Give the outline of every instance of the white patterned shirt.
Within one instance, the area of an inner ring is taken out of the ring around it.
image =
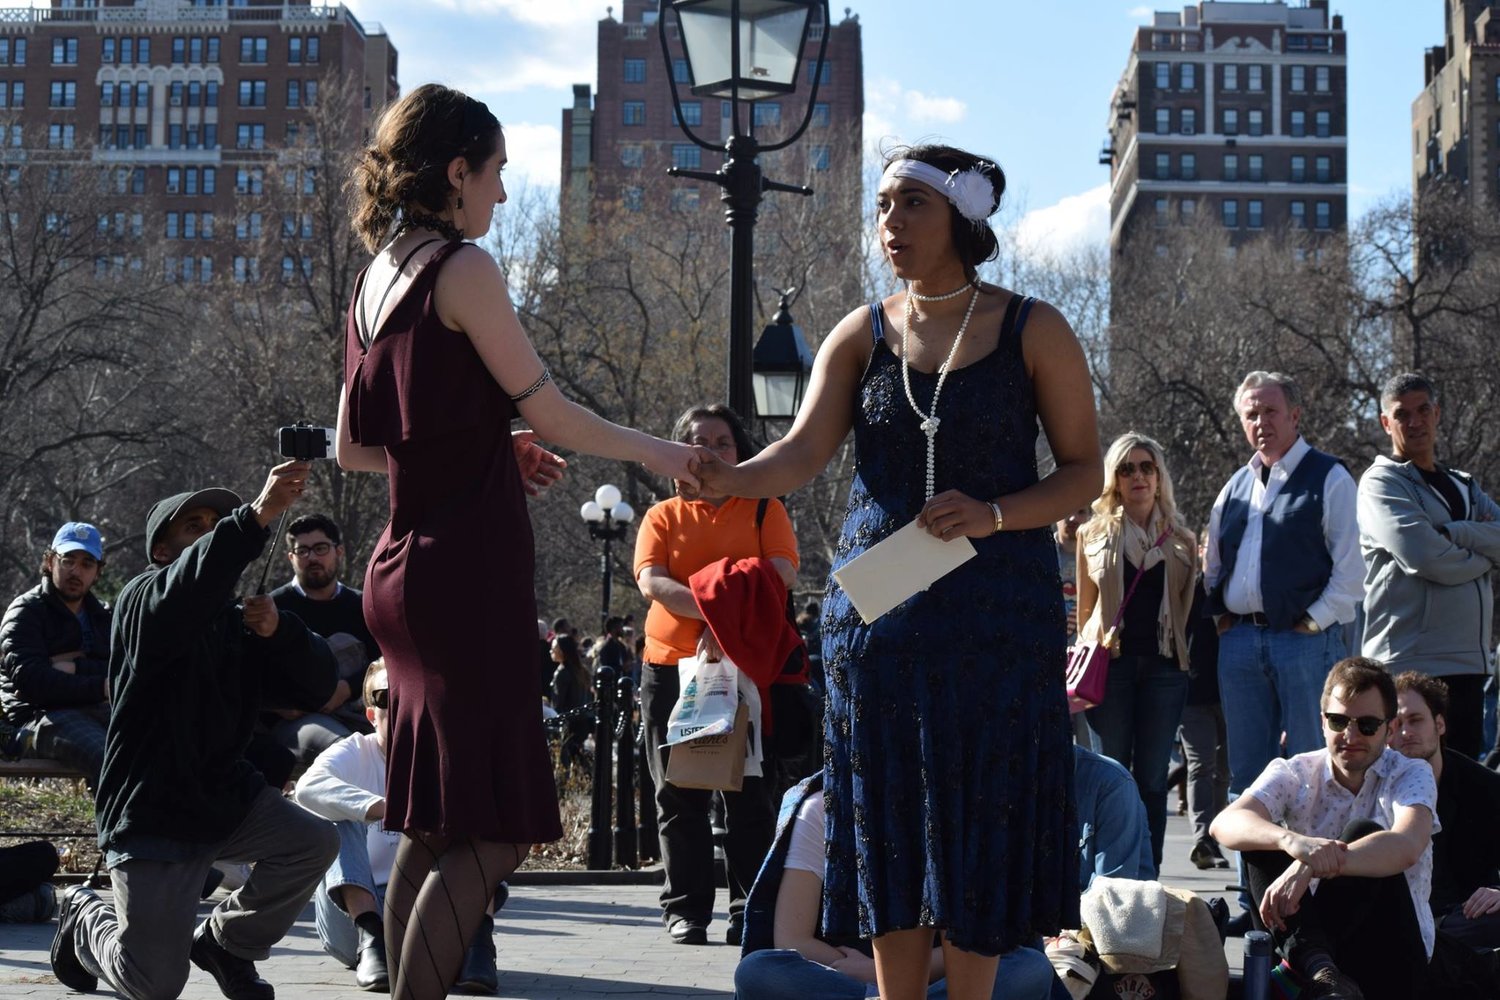
[[[1394,826],[1397,808],[1424,806],[1432,817],[1432,834],[1441,831],[1436,809],[1437,787],[1430,765],[1425,760],[1408,758],[1387,747],[1367,772],[1358,795],[1335,781],[1327,748],[1272,761],[1247,791],[1268,809],[1271,820],[1298,834],[1336,841],[1350,820],[1372,819],[1390,831]],[[1430,841],[1417,863],[1404,872],[1428,957],[1433,953],[1435,930],[1429,902],[1432,874],[1432,849]],[[1316,891],[1318,880],[1314,879],[1309,891]]]

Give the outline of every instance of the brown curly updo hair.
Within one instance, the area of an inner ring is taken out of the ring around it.
[[[355,205],[352,226],[369,251],[374,252],[388,239],[399,218],[413,212],[438,213],[447,208],[450,185],[447,176],[448,165],[459,156],[475,170],[496,151],[502,126],[485,104],[440,84],[426,84],[410,92],[382,113],[373,140],[358,157],[351,180]]]
[[[1006,178],[1002,169],[993,161],[952,146],[933,144],[901,146],[886,151],[882,169],[888,169],[892,162],[903,159],[916,160],[938,168],[946,173],[976,169],[991,185],[993,197],[988,215],[992,215],[999,209],[1006,187]],[[953,244],[969,283],[978,285],[978,266],[999,257],[999,243],[989,225],[976,225],[964,218],[954,206],[950,204],[950,226]]]

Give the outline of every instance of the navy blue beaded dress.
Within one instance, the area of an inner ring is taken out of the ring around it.
[[[918,926],[945,928],[950,942],[966,950],[993,955],[1078,923],[1078,836],[1072,796],[1073,754],[1063,679],[1065,631],[1056,556],[1050,532],[1037,528],[972,540],[978,556],[867,626],[836,582],[830,577],[822,627],[828,695],[825,729],[827,856],[824,898],[825,932],[866,938]],[[1035,447],[1038,431],[1034,391],[1022,358],[1020,334],[1029,305],[1016,297],[1007,309],[997,349],[970,365],[948,372],[939,404],[934,490],[957,489],[980,500],[1012,493],[1038,482]],[[901,363],[883,340],[883,313],[871,306],[876,345],[859,387],[854,423],[856,471],[834,567],[839,567],[915,518],[924,504],[926,439],[903,391]],[[917,405],[929,410],[937,377],[910,370]]]

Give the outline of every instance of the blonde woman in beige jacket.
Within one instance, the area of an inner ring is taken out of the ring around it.
[[[1088,721],[1100,738],[1101,752],[1131,769],[1145,805],[1156,864],[1160,868],[1166,817],[1166,782],[1169,760],[1188,690],[1188,627],[1197,571],[1196,539],[1179,517],[1161,445],[1145,435],[1129,431],[1112,443],[1105,457],[1105,479],[1101,495],[1093,504],[1094,517],[1077,532],[1079,642],[1102,642],[1138,569],[1145,569],[1115,633],[1104,702],[1088,712]]]

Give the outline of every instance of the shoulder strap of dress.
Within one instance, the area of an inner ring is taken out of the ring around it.
[[[427,246],[441,241],[437,239],[428,239],[413,247],[399,263],[381,296],[377,308],[377,319],[381,315],[388,296],[404,272],[406,267],[418,252]],[[367,350],[373,339],[373,331],[370,329],[365,308],[365,298],[361,290],[359,304],[360,338]]]
[[[1020,334],[1035,298],[1013,294],[1004,315],[1000,332],[1000,339],[1003,343],[1013,334]]]
[[[869,308],[871,317],[872,329],[874,343],[878,344],[883,341],[884,337],[883,320],[883,311],[880,301],[870,303]]]

